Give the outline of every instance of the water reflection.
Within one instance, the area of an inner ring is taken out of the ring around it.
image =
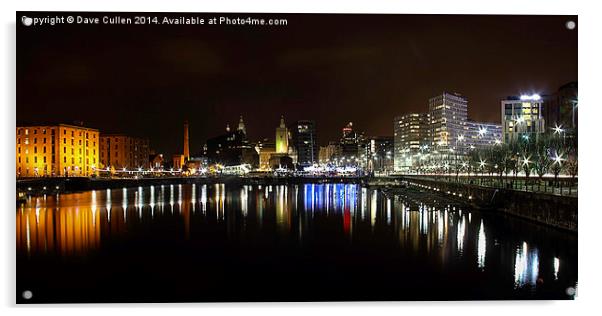
[[[30,257],[52,254],[66,257],[81,256],[101,248],[107,240],[123,238],[136,234],[139,227],[150,227],[158,223],[168,223],[170,228],[178,231],[185,241],[202,238],[203,231],[211,230],[223,233],[224,239],[242,242],[257,240],[258,236],[269,236],[273,239],[305,245],[324,243],[340,237],[350,245],[358,242],[367,243],[373,247],[392,247],[386,255],[402,255],[409,258],[428,258],[443,268],[458,263],[473,273],[484,273],[494,268],[494,273],[514,278],[514,287],[537,286],[537,280],[543,277],[557,281],[564,276],[560,271],[561,255],[543,257],[536,246],[495,235],[492,224],[480,214],[458,206],[440,203],[435,200],[417,200],[409,196],[387,196],[379,190],[351,184],[249,185],[231,187],[221,184],[172,185],[114,189],[32,198],[18,208],[16,216],[17,251]],[[540,260],[550,267],[546,273],[540,272]]]
[[[521,246],[517,247],[516,251],[515,268],[515,274],[514,272],[515,280],[515,287],[522,287],[526,285],[535,286],[538,278],[539,272],[539,253],[538,249],[534,248],[529,248],[527,242],[523,242]]]

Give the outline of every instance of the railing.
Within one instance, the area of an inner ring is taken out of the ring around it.
[[[549,194],[564,196],[570,196],[577,197],[578,191],[578,178],[558,177],[560,178],[546,177],[540,178],[536,176],[526,177],[505,176],[493,175],[482,175],[458,176],[451,174],[444,174],[442,175],[408,175],[403,177],[410,178],[427,179],[452,183],[457,183],[475,185],[486,187],[513,190]]]

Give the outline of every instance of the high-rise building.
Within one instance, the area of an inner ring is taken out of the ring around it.
[[[351,163],[355,164],[356,161],[359,162],[362,154],[365,152],[360,149],[360,146],[364,136],[353,129],[353,123],[349,122],[342,130],[342,136],[340,142],[340,152],[341,158]]]
[[[547,126],[547,132],[554,132],[554,128],[559,128],[568,133],[572,133],[577,130],[578,124],[578,91],[577,82],[570,82],[560,87],[557,92],[550,95],[543,96],[544,101],[542,114]]]
[[[466,132],[463,142],[457,146],[462,146],[461,151],[466,152],[472,149],[480,149],[501,143],[502,139],[502,126],[498,124],[483,122],[477,122],[468,120]]]
[[[143,138],[133,137],[121,134],[102,134],[100,137],[100,167],[103,168],[112,167],[116,169],[121,169],[125,168],[130,170],[140,168],[148,168],[150,164],[149,159],[149,139]]]
[[[432,142],[431,128],[430,125],[431,121],[429,113],[411,113],[395,117],[394,122],[394,167],[395,171],[402,171],[413,166],[418,158],[417,154],[420,153],[428,152]]]
[[[543,100],[538,94],[532,95],[525,95],[518,97],[509,97],[505,100],[501,100],[502,127],[503,131],[503,142],[507,143],[521,139],[529,139],[538,137],[538,135],[545,132],[545,121],[542,114],[543,108]]]
[[[384,172],[393,171],[394,161],[394,137],[386,136],[377,136],[375,137],[371,137],[367,139],[367,156],[368,156],[366,168],[371,171],[380,172]]]
[[[21,126],[16,128],[16,177],[53,176],[89,176],[95,174],[99,161],[99,130],[76,125],[59,124],[58,125]]]
[[[468,102],[466,98],[456,93],[449,93],[445,92],[440,95],[433,97],[429,99],[429,111],[431,123],[432,144],[433,150],[442,154],[446,154],[456,147],[458,141],[463,138],[466,129],[467,113],[467,106]]]
[[[297,152],[297,165],[300,167],[310,166],[318,162],[318,149],[315,122],[310,120],[300,120],[293,123],[290,128],[292,144]]]
[[[284,117],[282,116],[281,115],[280,124],[276,129],[276,139],[275,137],[276,142],[275,147],[276,145],[276,153],[281,154],[288,154],[289,140],[289,134],[284,121]]]

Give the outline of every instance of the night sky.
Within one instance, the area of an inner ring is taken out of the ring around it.
[[[340,139],[341,129],[349,120],[368,135],[393,135],[393,116],[409,112],[426,112],[429,98],[444,91],[459,92],[469,99],[469,119],[500,122],[500,100],[512,94],[554,92],[560,85],[577,79],[577,30],[568,30],[564,24],[569,20],[578,21],[576,16],[351,15],[279,14],[235,14],[240,17],[287,18],[288,26],[278,26],[90,25],[27,26],[17,23],[17,125],[30,124],[81,121],[86,125],[108,133],[123,133],[150,138],[152,149],[169,155],[182,150],[182,124],[186,118],[190,123],[190,151],[197,154],[206,139],[220,134],[228,122],[234,129],[242,113],[251,140],[272,139],[282,113],[288,123],[300,119],[316,120],[319,143]],[[17,22],[22,15],[46,17],[49,13],[17,13]],[[205,18],[224,16],[218,12],[197,14]],[[111,15],[132,16],[136,14],[111,13]]]

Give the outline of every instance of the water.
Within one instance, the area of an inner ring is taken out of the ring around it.
[[[577,239],[574,235],[520,220],[449,205],[435,198],[421,201],[405,195],[388,197],[379,191],[351,184],[317,184],[270,186],[239,186],[220,184],[177,185],[172,185],[104,190],[32,198],[17,208],[16,221],[18,302],[120,302],[380,300],[523,299],[572,299],[565,291],[577,284]],[[20,294],[31,290],[32,297],[26,301]]]

